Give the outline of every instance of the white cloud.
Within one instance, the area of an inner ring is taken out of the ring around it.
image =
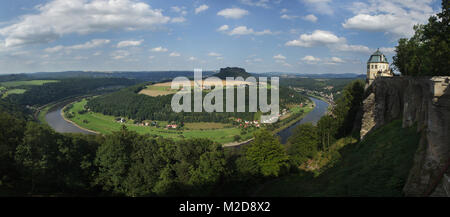
[[[137,46],[141,45],[144,40],[135,41],[131,40],[126,40],[128,41],[122,41],[117,44],[117,48],[127,47],[132,46]]]
[[[207,56],[218,57],[223,56],[221,54],[213,52],[211,52],[207,54],[209,55]]]
[[[289,41],[285,43],[285,46],[294,46],[307,47],[322,46],[326,46],[330,48],[338,51],[353,52],[358,52],[367,53],[371,51],[367,46],[361,45],[351,45],[347,44],[345,37],[339,37],[332,33],[328,31],[319,30],[315,30],[312,34],[304,34],[300,35],[299,39]]]
[[[83,44],[75,45],[66,48],[71,49],[76,49],[74,50],[83,49],[88,49],[97,47],[110,43],[110,40],[104,39],[94,39],[92,40],[87,42]]]
[[[155,56],[149,56],[148,59],[151,60],[155,58]]]
[[[360,3],[362,2],[353,3],[350,9],[355,15],[347,19],[342,25],[344,28],[375,32],[383,32],[389,34],[395,38],[412,36],[414,32],[413,26],[418,23],[422,24],[427,22],[428,18],[432,15],[436,13],[431,6],[432,0],[410,0],[406,1],[394,0],[369,0],[369,3]]]
[[[290,20],[298,18],[298,16],[290,15],[288,15],[284,14],[280,16],[281,19],[285,19]]]
[[[204,4],[200,6],[195,9],[195,14],[197,14],[207,10],[208,8],[209,10],[209,6],[205,4]]]
[[[241,3],[246,5],[253,6],[261,7],[265,8],[269,8],[268,4],[269,2],[269,0],[240,0]]]
[[[249,13],[248,11],[243,9],[237,8],[227,8],[229,9],[224,9],[218,12],[217,15],[222,16],[226,18],[235,19],[239,19],[246,15],[250,14]]]
[[[303,19],[314,23],[317,22],[318,18],[314,15],[312,14],[311,14],[304,16]]]
[[[216,30],[218,31],[225,31],[229,29],[229,26],[227,25],[223,25]]]
[[[337,36],[330,32],[321,30],[316,30],[311,34],[304,34],[300,35],[299,39],[295,40],[289,41],[284,45],[289,46],[293,46],[310,47],[318,45],[334,44],[339,43],[345,41],[345,40],[346,39],[337,37]]]
[[[232,36],[235,35],[261,35],[272,34],[272,32],[271,31],[266,29],[266,30],[261,31],[257,32],[252,29],[253,28],[248,28],[245,26],[238,26],[229,32],[228,34]]]
[[[174,23],[181,23],[186,21],[187,20],[183,17],[173,17],[175,18],[171,18],[171,22]]]
[[[83,44],[74,45],[70,46],[63,46],[59,45],[54,47],[44,49],[45,52],[51,53],[58,52],[63,50],[67,51],[74,50],[89,49],[94,48],[110,43],[110,40],[104,39],[94,39],[92,40],[87,42]]]
[[[151,51],[156,52],[166,52],[169,50],[166,48],[164,48],[160,46],[158,47],[152,48]]]
[[[44,49],[45,52],[52,53],[58,52],[64,49],[66,47],[59,45],[57,46]]]
[[[101,0],[94,0],[90,1],[80,0],[53,0],[45,4],[39,5],[36,8],[38,13],[23,15],[13,24],[0,29],[0,33],[5,39],[5,46],[16,46],[35,43],[45,43],[56,40],[62,36],[75,33],[80,34],[87,34],[95,32],[103,32],[111,30],[129,30],[127,31],[142,29],[154,30],[160,25],[169,22],[170,18],[163,15],[161,10],[153,9],[147,4],[143,2],[131,0],[117,0],[113,1]]]
[[[181,56],[181,54],[177,52],[173,52],[168,55],[171,57],[177,57]]]
[[[192,56],[187,59],[190,61],[196,61],[197,59],[198,58]]]
[[[354,52],[369,53],[371,52],[369,48],[367,46],[361,45],[352,45],[344,44],[341,44],[334,46],[334,50],[335,49],[339,51],[347,51]]]
[[[338,63],[344,63],[344,61],[340,58],[336,57],[332,57],[331,60],[331,62]]]
[[[173,6],[172,8],[171,6],[171,10],[174,12],[179,13],[183,16],[185,16],[187,14],[186,7],[182,6],[184,7]]]
[[[302,0],[305,5],[306,5],[316,12],[321,14],[332,15],[334,12],[330,4],[333,1],[331,0]]]
[[[303,56],[302,60],[307,63],[310,64],[315,64],[321,60],[322,59],[309,55],[304,57]]]
[[[118,51],[114,51],[111,55],[112,58],[116,60],[124,59],[125,58],[129,56],[130,54],[131,53],[125,50],[116,50]]]
[[[279,60],[286,60],[286,57],[280,54],[273,56],[274,59]]]
[[[279,12],[283,14],[288,12],[288,9],[284,8]]]
[[[378,49],[383,53],[388,54],[394,54],[395,52],[395,47],[382,47]]]
[[[100,51],[98,51],[94,53],[93,56],[99,56],[103,53]]]

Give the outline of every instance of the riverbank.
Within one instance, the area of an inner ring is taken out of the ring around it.
[[[182,129],[167,129],[166,127],[169,123],[166,121],[157,121],[158,126],[143,126],[139,123],[135,123],[134,120],[125,118],[123,122],[118,122],[116,117],[90,111],[86,111],[84,108],[87,102],[85,99],[72,104],[73,105],[68,112],[74,117],[66,118],[82,128],[97,132],[101,134],[109,134],[113,132],[118,131],[125,125],[128,129],[136,132],[140,134],[148,134],[176,140],[195,138],[206,138],[222,144],[230,143],[234,141],[236,135],[240,136],[242,140],[246,140],[251,139],[256,128],[249,131],[244,134],[241,134],[241,129],[236,127],[231,126],[231,124],[227,125],[214,124],[213,122],[209,123],[198,123],[196,124],[209,125],[207,124],[214,125],[219,128],[214,129],[210,128],[206,129],[195,126],[191,123],[185,123],[184,128]]]
[[[60,114],[62,118],[66,121],[79,128],[85,131],[90,132],[96,134],[100,134],[99,132],[95,131],[85,128],[82,127],[77,124],[69,119],[65,117],[64,112],[64,111],[68,105],[72,104],[70,103],[66,105],[61,109]]]
[[[207,138],[220,143],[225,147],[237,147],[248,143],[253,140],[253,130],[241,136],[240,128],[232,127],[228,127],[217,129],[185,130],[168,129],[145,126],[140,126],[134,123],[133,120],[128,120],[124,123],[119,123],[115,121],[115,117],[91,112],[80,113],[86,103],[86,98],[79,101],[79,97],[68,102],[68,100],[63,102],[55,103],[51,106],[43,107],[42,112],[54,110],[58,110],[58,115],[62,119],[58,121],[63,123],[57,124],[60,128],[59,130],[55,124],[50,125],[59,132],[64,132],[71,131],[64,128],[72,128],[73,133],[106,134],[120,130],[123,124],[128,128],[141,134],[149,134],[177,140],[193,138]],[[311,102],[306,106],[299,109],[303,112],[299,115],[296,112],[290,115],[298,115],[293,119],[285,123],[273,131],[273,135],[279,135],[284,142],[291,133],[284,131],[291,131],[293,127],[297,125],[305,119],[311,120],[307,118],[311,112],[315,110],[317,106],[316,101],[321,100],[314,98],[310,98]],[[64,110],[70,105],[74,105],[70,110],[71,114],[74,114],[74,117],[70,118],[65,117]],[[242,141],[234,141],[236,134],[240,136]],[[324,113],[316,113],[314,116],[321,116],[314,119],[319,119]],[[39,114],[39,120],[43,119],[42,114]],[[165,127],[165,122],[158,122]],[[65,105],[57,109],[58,104],[60,106],[63,104]],[[320,101],[324,104],[328,105],[325,101]],[[56,116],[52,121],[58,120]],[[44,115],[46,122],[48,117]]]

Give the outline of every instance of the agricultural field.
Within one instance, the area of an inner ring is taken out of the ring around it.
[[[175,94],[178,90],[170,88],[173,82],[162,82],[164,83],[159,83],[151,85],[149,85],[144,89],[139,92],[139,94],[144,94],[150,96],[159,96],[164,95]],[[226,82],[226,80],[222,80],[222,85],[225,86],[231,86],[245,84],[250,84],[249,82],[241,81],[236,81]],[[215,82],[207,81],[202,81],[202,85],[205,86],[212,86],[216,83]],[[174,82],[180,86],[180,88],[181,88],[183,84],[187,83],[186,82],[181,81],[177,82]],[[193,89],[195,82],[194,81],[190,81],[190,84]]]
[[[27,90],[23,89],[9,89],[11,90],[7,90],[3,93],[2,98],[6,98],[8,95],[15,94],[22,94]]]
[[[128,120],[124,123],[120,123],[116,121],[116,117],[93,112],[87,112],[80,114],[79,111],[84,111],[84,107],[87,103],[86,98],[80,101],[72,104],[73,106],[67,112],[71,114],[69,120],[81,127],[104,134],[108,134],[114,131],[119,131],[124,124],[129,129],[135,131],[140,134],[149,134],[177,140],[185,138],[207,138],[220,143],[228,143],[233,142],[236,135],[240,136],[242,140],[250,139],[253,135],[253,131],[251,130],[242,135],[240,129],[227,124],[203,122],[193,123],[186,123],[184,130],[166,129],[163,127],[158,128],[153,126],[140,126],[135,124],[133,120]],[[165,126],[168,122],[158,121],[159,126]],[[214,129],[210,129],[211,126]]]
[[[46,83],[57,82],[59,82],[56,80],[32,80],[28,81],[17,81],[1,82],[0,85],[1,86],[8,88],[12,87],[25,86],[29,86],[42,85]]]
[[[5,99],[8,95],[15,94],[22,94],[26,92],[27,90],[22,88],[28,86],[37,86],[42,85],[46,83],[59,82],[56,80],[32,80],[28,81],[14,81],[4,82],[0,82],[0,96]]]
[[[143,94],[154,97],[157,96],[167,95],[171,94],[175,94],[177,91],[178,90],[171,89],[170,86],[163,86],[149,85],[144,89],[139,92],[139,94]]]

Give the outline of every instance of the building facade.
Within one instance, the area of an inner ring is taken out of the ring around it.
[[[390,77],[394,76],[389,66],[386,56],[377,49],[377,51],[371,55],[367,63],[367,83],[370,85],[376,77]]]

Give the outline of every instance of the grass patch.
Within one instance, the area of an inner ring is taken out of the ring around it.
[[[418,146],[420,136],[416,131],[416,127],[402,128],[402,124],[401,120],[396,120],[368,134],[364,140],[358,143],[353,144],[349,144],[340,150],[342,158],[334,167],[328,169],[315,178],[312,172],[302,172],[277,179],[263,185],[259,189],[254,196],[348,196],[402,196],[402,189],[405,183],[411,167],[412,167],[414,154]]]
[[[42,85],[46,83],[59,82],[58,80],[32,80],[28,81],[17,81],[1,82],[0,85],[8,88],[10,87],[27,86],[33,86]]]
[[[9,89],[11,90],[7,90],[3,95],[2,98],[6,98],[8,95],[15,94],[22,94],[26,92],[26,90],[24,89]]]
[[[189,129],[190,130],[200,130],[217,129],[222,129],[226,127],[232,127],[232,125],[230,124],[221,123],[211,122],[197,122],[193,123],[185,123],[185,128]]]
[[[144,94],[150,96],[160,96],[165,95],[174,94],[178,91],[170,88],[172,87],[168,86],[161,86],[149,85],[144,89],[139,92],[139,94]]]

